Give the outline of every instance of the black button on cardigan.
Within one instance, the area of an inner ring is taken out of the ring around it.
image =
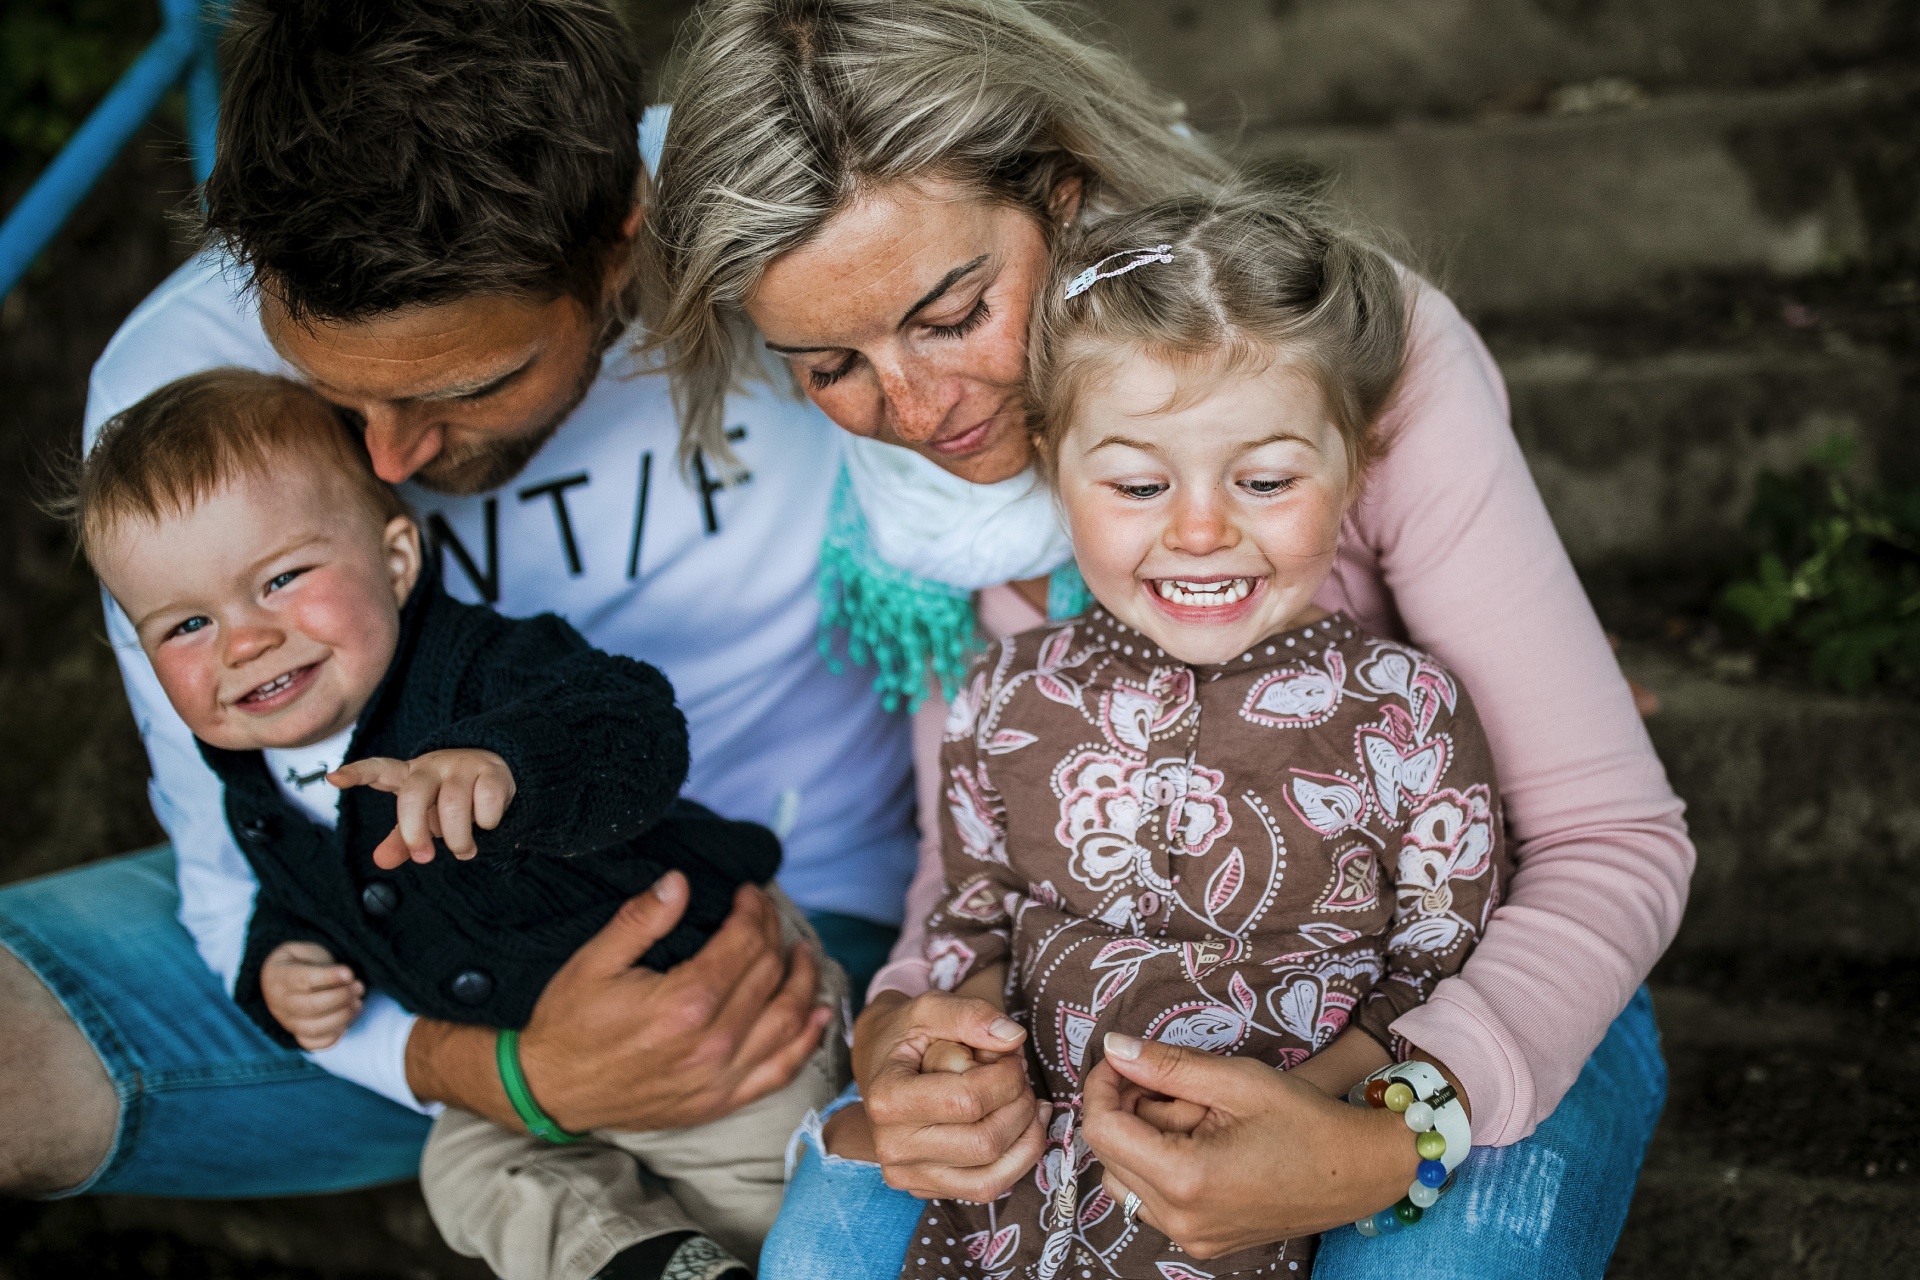
[[[485,1004],[492,994],[494,985],[491,976],[482,969],[466,969],[454,976],[449,987],[453,998],[463,1004],[476,1007]]]
[[[399,905],[400,895],[398,888],[389,880],[376,880],[367,884],[362,890],[360,896],[362,907],[366,914],[377,919],[383,919],[391,915]]]

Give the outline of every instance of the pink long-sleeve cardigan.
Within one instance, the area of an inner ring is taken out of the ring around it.
[[[1502,786],[1517,866],[1508,897],[1461,972],[1439,984],[1429,1002],[1397,1019],[1393,1030],[1448,1065],[1470,1092],[1475,1143],[1500,1146],[1523,1139],[1557,1106],[1597,1044],[1673,937],[1683,911],[1695,856],[1681,810],[1634,706],[1633,698],[1553,527],[1512,432],[1503,379],[1477,334],[1445,296],[1424,285],[1418,293],[1406,380],[1381,427],[1389,445],[1344,524],[1337,564],[1317,603],[1348,612],[1370,630],[1406,639],[1434,654],[1466,683],[1480,712]],[[937,837],[924,840],[901,939],[870,989],[916,995],[928,989],[922,925],[941,894]],[[939,728],[945,709],[930,699],[914,723],[923,832],[937,832]],[[1008,587],[981,593],[982,628],[997,637],[1038,625],[1041,615]]]

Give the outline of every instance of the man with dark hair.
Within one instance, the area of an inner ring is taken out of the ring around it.
[[[303,352],[343,345],[347,360],[380,359],[406,319],[432,314],[434,331],[487,329],[497,338],[543,333],[547,348],[507,386],[461,387],[416,406],[377,395],[347,406],[366,415],[372,450],[403,439],[422,451],[383,465],[436,491],[473,495],[516,476],[586,394],[599,372],[593,361],[624,328],[642,165],[634,135],[642,117],[641,68],[613,14],[591,1],[476,7],[461,0],[421,0],[395,7],[378,0],[245,7],[235,16],[217,162],[204,190],[207,238],[251,273],[267,335],[284,357],[300,366]]]
[[[236,11],[217,165],[205,191],[210,244],[131,314],[94,367],[87,431],[174,377],[221,364],[296,374],[361,420],[372,463],[420,512],[453,593],[513,615],[560,612],[600,648],[645,659],[667,672],[689,721],[694,754],[687,794],[725,815],[770,824],[786,845],[781,883],[860,982],[885,952],[916,857],[906,726],[861,679],[833,675],[815,648],[814,575],[839,453],[839,434],[811,408],[766,390],[728,398],[733,465],[697,455],[682,469],[671,390],[619,341],[628,312],[629,248],[641,222],[642,150],[658,151],[665,111],[640,112],[637,65],[618,22],[594,0],[275,0]],[[817,1044],[816,964],[803,949],[784,955],[774,909],[751,888],[704,951],[665,975],[632,964],[678,920],[684,894],[636,897],[545,988],[518,1043],[524,1086],[510,1101],[491,1030],[408,1015],[376,990],[337,1045],[304,1057],[271,1044],[228,999],[256,885],[224,822],[219,789],[110,602],[108,623],[155,774],[149,791],[172,846],[0,891],[0,1186],[22,1193],[265,1195],[338,1189],[411,1176],[431,1111],[450,1104],[516,1128],[529,1113],[562,1129],[680,1129],[723,1116],[791,1081]],[[364,897],[370,916],[407,888],[403,879]],[[467,986],[487,987],[484,955]]]

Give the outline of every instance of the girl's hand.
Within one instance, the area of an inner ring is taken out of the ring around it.
[[[1022,1055],[1015,1053],[1027,1033],[987,1001],[934,991],[910,1000],[897,992],[882,992],[862,1013],[856,1025],[853,1058],[876,1156],[888,1185],[926,1199],[945,1198],[983,1202],[996,1199],[1035,1164],[1044,1147],[1049,1106],[1035,1099]],[[977,1059],[962,1073],[924,1070],[929,1050],[943,1040]]]
[[[1199,1259],[1325,1230],[1387,1207],[1403,1196],[1419,1161],[1405,1123],[1393,1112],[1355,1109],[1312,1085],[1250,1058],[1223,1058],[1119,1035],[1107,1036],[1105,1056],[1085,1081],[1084,1137],[1104,1164],[1107,1191],[1121,1201],[1130,1191],[1141,1197],[1140,1217]]]
[[[391,871],[410,860],[424,865],[435,859],[434,837],[442,839],[457,859],[468,860],[478,853],[472,828],[492,829],[497,827],[516,792],[516,784],[505,760],[492,752],[468,749],[434,751],[410,761],[374,757],[348,764],[328,775],[328,781],[338,788],[365,785],[396,795],[397,825],[373,852],[375,866]]]
[[[308,941],[289,941],[275,948],[263,963],[260,976],[262,996],[270,1013],[304,1050],[317,1051],[333,1045],[361,1011],[365,988],[348,966],[338,964],[324,946]]]
[[[1002,1055],[973,1050],[966,1046],[949,1040],[935,1040],[928,1045],[923,1055],[920,1069],[922,1074],[939,1073],[962,1074],[980,1063],[995,1061]]]

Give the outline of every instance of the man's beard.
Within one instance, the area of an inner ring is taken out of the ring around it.
[[[599,375],[601,350],[597,349],[584,366],[565,404],[541,423],[521,434],[453,448],[447,447],[413,474],[412,481],[431,491],[467,497],[495,489],[519,474],[586,396]]]

